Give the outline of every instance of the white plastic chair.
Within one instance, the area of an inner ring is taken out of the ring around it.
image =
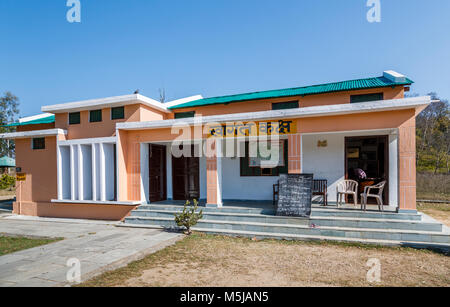
[[[364,193],[361,194],[361,209],[365,209],[363,210],[366,211],[367,203],[368,198],[371,197],[376,199],[380,211],[384,211],[383,197],[383,193],[385,186],[387,182],[383,181],[373,186],[366,186],[364,190]],[[371,190],[378,190],[378,194],[371,194]]]
[[[357,181],[351,180],[344,180],[340,182],[339,182],[336,189],[337,193],[337,203],[338,209],[342,204],[342,200],[343,196],[348,195],[352,195],[353,197],[355,207],[357,207],[358,183]]]

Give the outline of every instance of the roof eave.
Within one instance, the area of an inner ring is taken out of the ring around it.
[[[68,103],[53,105],[49,106],[45,106],[41,108],[42,112],[52,113],[53,114],[84,111],[95,110],[100,108],[117,107],[128,105],[137,104],[142,104],[160,111],[167,113],[173,113],[165,106],[160,102],[139,94],[132,94],[134,95],[129,95],[110,97],[98,99],[87,100]]]
[[[0,134],[0,139],[21,139],[28,138],[43,137],[50,136],[67,135],[67,130],[60,129],[56,128],[57,129],[36,130],[30,131],[16,132]]]
[[[133,130],[150,129],[169,128],[175,125],[184,124],[190,125],[212,123],[223,123],[237,121],[256,121],[273,120],[285,118],[299,118],[323,116],[330,116],[352,114],[389,111],[396,110],[424,108],[431,103],[431,96],[418,97],[378,101],[350,104],[346,104],[319,106],[285,110],[272,110],[268,111],[220,115],[182,119],[157,121],[143,122],[117,123],[116,128],[120,130]]]

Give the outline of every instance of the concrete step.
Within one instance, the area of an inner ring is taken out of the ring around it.
[[[275,215],[275,208],[269,207],[271,208],[254,208],[248,207],[250,208],[238,207],[224,207],[219,209],[215,208],[199,207],[200,210],[203,210],[203,212],[215,212],[219,211],[227,213],[239,213],[256,214],[260,214]],[[141,205],[138,209],[149,210],[166,210],[171,211],[178,210],[182,211],[184,207],[177,205]]]
[[[308,225],[292,224],[282,224],[234,221],[208,220],[202,218],[196,226],[197,229],[214,229],[222,231],[241,231],[252,232],[275,233],[289,235],[320,236],[344,238],[399,241],[450,244],[450,236],[441,232],[435,232],[411,230],[391,229],[379,229],[321,226],[316,228],[312,228]],[[126,224],[157,226],[168,228],[178,229],[174,221],[173,217],[166,218],[160,217],[150,217],[130,216],[125,219]]]
[[[408,241],[410,242],[391,240],[384,240],[368,239],[354,238],[336,237],[316,235],[307,235],[289,234],[279,233],[259,232],[255,232],[231,230],[223,230],[210,228],[198,228],[194,227],[193,230],[205,233],[238,237],[244,237],[260,239],[292,240],[305,241],[333,241],[349,243],[358,243],[385,246],[398,246],[418,248],[429,248],[445,252],[450,252],[450,244],[420,242]],[[120,227],[143,228],[154,228],[161,229],[164,227],[158,226],[152,226],[140,224],[135,224],[123,223],[117,226]]]
[[[240,222],[253,222],[273,224],[282,224],[305,225],[309,226],[314,224],[318,226],[332,226],[337,227],[360,228],[387,229],[398,229],[437,232],[442,232],[442,224],[429,222],[427,223],[419,221],[397,220],[377,218],[370,219],[366,218],[340,217],[321,217],[314,216],[310,219],[290,217],[284,217],[258,214],[236,213],[227,213],[216,210],[215,212],[203,212],[204,219],[209,220],[229,221]],[[132,212],[131,217],[152,217],[173,218],[174,214],[181,212],[181,209],[177,210],[149,210],[139,209]]]
[[[319,208],[313,207],[312,212],[312,217],[342,217],[365,218],[375,218],[399,220],[415,220],[420,221],[423,217],[419,214],[386,212],[382,213],[382,212],[371,211],[363,212],[359,210],[326,208]],[[199,207],[204,213],[215,212],[249,214],[275,215],[276,211],[274,207],[259,208],[235,207],[211,208]],[[165,210],[169,211],[182,210],[183,207],[175,205],[141,205],[138,210],[156,210],[160,211]]]
[[[345,209],[319,208],[312,208],[312,217],[343,217],[366,218],[376,218],[398,220],[413,220],[418,221],[422,220],[422,215],[418,213],[404,213],[386,212],[368,211],[364,212],[358,209]]]

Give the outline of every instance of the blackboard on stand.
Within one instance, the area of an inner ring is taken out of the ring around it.
[[[277,207],[277,216],[282,216],[303,217],[307,218],[311,217],[313,181],[313,174],[280,174],[279,191],[279,199]]]

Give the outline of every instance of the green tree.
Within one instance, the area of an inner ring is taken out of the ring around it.
[[[19,112],[19,99],[9,91],[0,96],[0,133],[5,133],[14,131],[15,128],[3,126],[12,123],[14,123],[17,119]],[[15,148],[14,141],[10,140],[0,140],[0,156],[6,156],[14,157],[14,152]]]
[[[450,114],[449,103],[447,100],[439,99],[436,93],[429,93],[433,100],[441,100],[438,102],[433,103],[417,116],[416,122],[417,134],[417,159],[418,169],[422,171],[431,171],[435,173],[442,172],[444,169],[448,174],[450,171]]]

